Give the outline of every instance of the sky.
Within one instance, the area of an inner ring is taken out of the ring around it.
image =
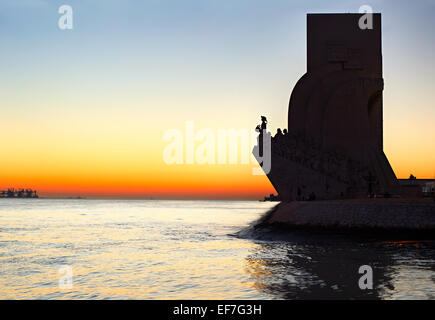
[[[223,1],[213,0],[146,1],[118,0],[0,0],[0,125],[3,135],[0,151],[0,190],[9,187],[37,189],[41,195],[50,197],[71,196],[100,197],[258,199],[275,191],[265,175],[252,175],[252,169],[257,164],[166,164],[162,156],[168,144],[162,139],[167,130],[177,129],[184,133],[186,121],[193,121],[196,129],[252,129],[258,124],[260,115],[268,116],[271,131],[287,126],[288,101],[293,86],[306,71],[306,13],[336,12],[340,13],[357,12],[361,5],[370,5],[375,12],[382,12],[384,92],[384,150],[398,178],[407,178],[411,172],[418,178],[433,178],[435,171],[435,112],[434,103],[435,1],[392,1],[246,0]],[[64,3],[73,8],[73,30],[62,30],[58,28],[59,8]]]

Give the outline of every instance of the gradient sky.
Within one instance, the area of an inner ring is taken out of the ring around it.
[[[274,191],[266,177],[251,175],[252,165],[181,165],[169,166],[163,162],[163,133],[170,128],[184,129],[185,121],[192,120],[197,128],[233,128],[238,129],[255,127],[261,115],[267,115],[272,132],[278,127],[286,127],[289,95],[296,82],[306,71],[306,14],[326,12],[357,12],[361,5],[371,5],[375,12],[381,12],[383,21],[384,95],[384,150],[397,176],[405,179],[412,173],[419,178],[433,178],[435,170],[435,112],[434,103],[435,1],[332,1],[236,0],[232,1],[202,0],[159,1],[81,0],[48,1],[38,0],[0,0],[0,125],[3,134],[0,150],[0,188],[14,187],[35,188],[44,196],[95,196],[179,198],[259,198]],[[74,30],[61,31],[58,27],[58,7],[63,4],[70,4],[74,11]]]

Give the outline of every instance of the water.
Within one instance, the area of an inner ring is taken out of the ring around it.
[[[276,204],[254,201],[164,201],[142,200],[96,200],[0,199],[0,299],[265,299],[364,298],[387,299],[435,299],[435,243],[431,241],[381,241],[334,235],[317,235],[299,232],[279,235],[269,230],[252,231],[248,226]],[[360,290],[358,268],[362,265],[369,265],[373,268],[374,290]],[[70,266],[72,271],[72,288],[59,288],[59,279],[66,274],[58,271],[61,266]]]

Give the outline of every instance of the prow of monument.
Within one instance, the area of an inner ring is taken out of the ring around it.
[[[384,83],[382,71],[381,14],[373,14],[373,29],[360,29],[359,24],[360,14],[307,14],[307,71],[299,80],[291,93],[288,116],[288,130],[284,130],[284,135],[280,130],[272,140],[271,151],[271,169],[266,174],[282,200],[335,199],[365,198],[377,195],[388,197],[399,194],[399,183],[383,150],[383,93]],[[262,149],[262,141],[254,149],[254,154],[258,154],[258,148]]]

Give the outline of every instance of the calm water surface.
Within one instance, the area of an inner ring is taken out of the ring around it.
[[[248,226],[276,204],[253,201],[164,201],[142,200],[100,200],[0,199],[0,299],[263,299],[364,298],[387,299],[435,299],[435,243],[431,241],[390,241],[332,235],[317,235],[310,233],[294,233],[278,236],[269,230],[253,231]],[[358,286],[358,268],[362,265],[371,265],[374,276],[374,290],[360,290]],[[59,267],[69,265],[73,273],[73,288],[59,288]]]

